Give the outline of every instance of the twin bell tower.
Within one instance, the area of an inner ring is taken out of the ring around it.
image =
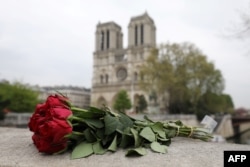
[[[125,49],[123,46],[123,35],[121,26],[114,22],[99,23],[96,27],[95,38],[95,50],[93,56],[93,71],[91,99],[91,105],[94,106],[100,107],[104,105],[112,107],[117,96],[117,93],[121,90],[126,90],[130,98],[133,107],[133,111],[135,111],[138,103],[138,99],[139,95],[144,95],[146,100],[148,101],[148,94],[140,89],[138,85],[139,80],[143,79],[143,76],[140,75],[140,67],[145,61],[149,55],[152,48],[155,48],[156,44],[156,28],[153,19],[145,12],[143,15],[132,17],[128,25],[128,45]]]

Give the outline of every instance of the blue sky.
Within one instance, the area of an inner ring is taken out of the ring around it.
[[[249,38],[245,40],[239,40],[228,37],[241,25],[239,16],[241,12],[249,12],[250,4],[250,0],[153,0],[139,0],[135,1],[131,0],[92,0],[90,1],[80,0],[0,0],[0,79],[16,80],[34,85],[37,84],[41,86],[68,85],[91,88],[93,56],[94,49],[95,29],[98,22],[103,22],[114,21],[121,25],[124,36],[124,47],[127,47],[127,29],[130,18],[142,14],[146,11],[154,19],[157,30],[157,43],[174,42],[192,42],[208,56],[208,60],[213,62],[217,68],[221,70],[226,82],[226,87],[224,92],[231,95],[236,107],[242,107],[250,108],[250,55]]]

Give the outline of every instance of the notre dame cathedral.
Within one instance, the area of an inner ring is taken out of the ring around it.
[[[95,49],[93,57],[93,72],[91,96],[91,105],[100,107],[104,104],[108,106],[112,107],[117,94],[121,90],[126,90],[132,103],[133,109],[134,111],[137,104],[139,94],[140,95],[144,95],[147,101],[149,100],[148,95],[143,91],[139,88],[138,81],[143,78],[139,75],[140,70],[140,66],[144,63],[150,53],[151,49],[156,46],[156,28],[153,19],[145,12],[143,15],[132,17],[128,25],[128,45],[125,49],[123,46],[123,37],[122,28],[118,24],[114,22],[98,23],[95,34]]]

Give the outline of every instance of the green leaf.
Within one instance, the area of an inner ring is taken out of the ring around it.
[[[74,159],[86,157],[92,154],[93,154],[93,150],[92,145],[91,143],[81,142],[83,143],[78,144],[74,149],[71,155],[71,158]]]
[[[156,122],[152,127],[151,125],[152,130],[159,135],[162,139],[166,139],[166,134],[163,128],[163,124],[160,122]]]
[[[151,142],[155,141],[156,139],[155,140],[155,135],[151,128],[150,127],[147,127],[143,128],[144,129],[140,132],[140,136]]]
[[[155,122],[153,121],[152,120],[147,117],[149,116],[144,115],[144,119],[150,122]]]
[[[87,124],[90,125],[94,126],[96,128],[103,128],[104,126],[103,122],[102,121],[98,119],[93,119],[88,118],[84,119]]]
[[[146,149],[142,147],[138,147],[140,148],[129,149],[126,154],[126,156],[130,156],[137,155],[142,156],[147,154]]]
[[[93,144],[93,152],[96,154],[104,154],[106,151],[102,146],[100,142],[97,142]]]
[[[123,131],[121,140],[120,145],[120,147],[125,148],[129,146],[131,146],[134,141],[133,136],[134,135],[130,134],[130,128],[129,127],[127,128]]]
[[[169,141],[171,139],[169,138],[164,138],[158,137],[157,140],[164,142]]]
[[[107,112],[103,110],[95,107],[90,106],[92,107],[89,107],[89,111],[94,113],[97,114],[104,116],[106,113]]]
[[[165,129],[165,130],[167,137],[168,138],[172,138],[176,136],[176,130],[174,129]]]
[[[132,120],[129,116],[121,112],[120,113],[120,122],[126,127],[133,127],[134,122]]]
[[[176,122],[175,120],[175,124],[179,126],[183,126],[183,123],[179,120],[177,120]]]
[[[106,149],[107,145],[110,145],[111,142],[112,144],[113,138],[111,135],[107,135],[109,136],[104,136],[104,138],[99,142],[101,142],[103,146],[105,146]]]
[[[104,132],[105,133],[104,129],[97,129],[96,131],[96,135],[100,140],[101,138],[101,140],[105,138]]]
[[[134,123],[130,117],[129,117],[125,114],[121,112],[119,112],[120,116],[119,114],[120,118],[119,116],[119,122],[117,127],[117,131],[120,132],[120,131],[124,131],[125,128],[129,127],[133,127]]]
[[[124,125],[120,122],[119,121],[116,129],[116,131],[120,133],[121,132],[123,132],[126,127],[125,125]]]
[[[156,142],[152,142],[150,146],[153,151],[161,153],[166,153],[167,149],[167,146],[163,145],[159,144],[161,143]]]
[[[140,140],[139,136],[138,131],[132,128],[130,129],[132,134],[133,134],[134,140],[134,146],[137,147],[140,145]]]
[[[84,135],[88,143],[89,142],[91,143],[97,141],[97,139],[93,133],[90,128],[86,128],[88,129],[84,130]]]
[[[161,141],[161,144],[168,146],[171,144],[171,138],[166,141]]]
[[[109,135],[115,131],[119,123],[118,119],[117,118],[112,116],[108,114],[104,117],[105,129],[105,135]]]
[[[112,151],[116,151],[117,147],[117,136],[116,134],[111,144],[108,148],[108,150]]]
[[[89,110],[80,109],[72,107],[71,110],[73,111],[73,115],[77,117],[85,119],[88,118],[99,118],[104,116],[104,114],[93,112]]]

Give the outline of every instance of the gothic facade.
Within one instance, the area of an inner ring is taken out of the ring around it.
[[[123,46],[123,36],[122,29],[116,22],[98,23],[96,28],[95,39],[95,50],[93,56],[93,72],[91,96],[91,105],[100,107],[104,104],[108,106],[112,107],[117,94],[121,90],[126,90],[131,100],[133,108],[135,109],[139,94],[140,95],[144,95],[147,101],[149,96],[139,88],[138,81],[143,78],[139,75],[140,71],[140,67],[145,61],[150,53],[151,49],[156,46],[156,28],[153,20],[146,12],[142,15],[131,18],[128,27],[128,45],[125,49]]]

